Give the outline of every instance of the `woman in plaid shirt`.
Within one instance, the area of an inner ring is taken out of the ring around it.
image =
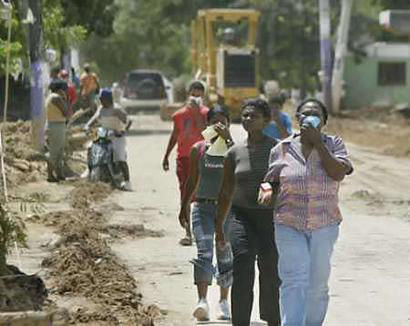
[[[334,245],[337,239],[342,218],[338,205],[338,194],[340,183],[353,169],[341,137],[326,135],[320,131],[327,121],[328,113],[324,104],[315,99],[307,99],[298,106],[296,113],[300,126],[301,134],[294,134],[272,149],[266,181],[279,187],[274,217],[275,225],[275,239],[279,254],[278,270],[281,281],[280,298],[282,326],[320,326],[324,321],[329,301],[328,288],[328,281],[330,274],[330,262]],[[268,202],[271,198],[266,192],[261,195],[261,202]]]

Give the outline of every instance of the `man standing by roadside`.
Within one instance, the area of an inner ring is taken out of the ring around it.
[[[84,72],[80,78],[80,86],[81,106],[84,108],[91,108],[93,114],[96,110],[95,98],[99,91],[100,86],[99,84],[99,80],[97,75],[91,71],[91,68],[89,64],[84,64]]]
[[[46,101],[47,121],[47,130],[49,150],[48,171],[48,182],[57,182],[65,179],[64,174],[64,152],[66,133],[66,121],[72,115],[67,99],[67,84],[65,81],[56,79],[50,83],[50,90],[51,92]]]
[[[200,81],[193,81],[189,87],[189,96],[187,104],[172,115],[173,125],[173,129],[169,139],[168,145],[162,162],[162,166],[165,172],[169,170],[169,156],[176,144],[177,146],[177,175],[179,183],[180,195],[181,200],[184,196],[185,187],[189,174],[189,156],[192,145],[203,139],[201,132],[206,128],[207,114],[210,109],[203,105],[203,100],[205,93],[205,85]],[[180,244],[185,246],[192,245],[192,239],[190,221],[185,226],[186,236],[180,240]]]

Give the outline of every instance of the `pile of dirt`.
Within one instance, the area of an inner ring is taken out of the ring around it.
[[[140,325],[149,326],[154,325],[154,319],[160,316],[160,310],[155,306],[144,306],[141,301],[142,295],[137,292],[137,286],[136,282],[127,269],[111,251],[106,239],[126,235],[130,235],[134,232],[137,236],[149,231],[140,226],[133,228],[120,228],[108,225],[105,216],[90,205],[105,198],[111,193],[112,189],[104,184],[93,184],[78,182],[70,194],[71,210],[45,214],[36,217],[37,221],[54,227],[60,237],[49,257],[43,261],[42,266],[48,268],[51,278],[51,287],[54,293],[61,295],[80,295],[85,297],[95,304],[95,308],[89,309],[83,308],[71,313],[71,323],[76,324],[96,322],[100,325]],[[107,233],[110,237],[103,235]]]
[[[0,278],[0,311],[3,312],[32,311],[41,310],[47,296],[47,292],[44,283],[41,278],[36,275],[27,275],[22,272],[16,267],[11,265],[7,265],[7,275],[2,275]]]
[[[8,185],[12,187],[27,182],[35,182],[46,177],[46,166],[44,163],[45,157],[32,149],[31,144],[32,140],[31,127],[30,122],[16,121],[18,122],[7,122],[5,129],[5,166]]]
[[[50,256],[42,262],[42,266],[50,269],[53,282],[51,286],[59,295],[80,294],[98,305],[98,311],[78,310],[72,317],[73,323],[95,321],[104,322],[110,325],[153,325],[154,318],[158,317],[159,310],[151,308],[147,312],[147,308],[141,304],[141,294],[137,293],[137,284],[126,268],[111,251],[106,241],[99,232],[101,226],[100,215],[91,212],[80,211],[71,212],[64,215],[64,222],[60,223],[57,231],[62,238]],[[98,219],[93,221],[93,215]]]
[[[34,223],[40,223],[46,226],[57,228],[59,234],[63,235],[64,239],[61,241],[67,241],[67,235],[71,234],[72,224],[85,224],[92,228],[95,231],[108,236],[113,239],[133,238],[154,237],[162,237],[164,232],[147,229],[143,224],[126,225],[112,224],[107,224],[107,220],[103,213],[92,208],[85,208],[83,209],[75,209],[64,211],[59,211],[42,214],[33,214],[28,220]]]
[[[163,232],[159,231],[150,230],[146,228],[143,224],[127,225],[110,224],[104,227],[100,232],[109,234],[112,238],[121,239],[125,237],[139,238],[146,237],[162,237],[164,236]]]
[[[25,183],[38,181],[46,178],[47,170],[45,162],[46,156],[36,151],[32,147],[32,142],[31,121],[18,121],[16,122],[8,122],[5,127],[5,164],[6,176],[9,187],[13,187]],[[69,145],[66,151],[66,176],[72,176],[79,175],[86,169],[85,158],[85,154],[76,152]]]
[[[108,184],[99,182],[97,183],[91,183],[85,180],[81,180],[74,183],[75,188],[70,193],[70,203],[73,208],[80,209],[87,208],[94,202],[99,202],[106,198],[112,191],[112,187]]]
[[[327,129],[331,134],[339,134],[345,141],[368,147],[373,148],[381,153],[398,157],[410,157],[410,135],[409,120],[399,115],[390,113],[386,111],[373,114],[374,110],[366,110],[356,112],[340,117],[331,117]]]

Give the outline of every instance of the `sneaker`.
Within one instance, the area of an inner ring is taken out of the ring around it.
[[[194,310],[193,315],[197,320],[198,321],[208,321],[209,319],[209,307],[207,302],[206,299],[200,299]]]
[[[128,191],[132,191],[131,183],[128,181],[123,181],[120,186],[121,190]]]
[[[219,305],[219,311],[217,317],[218,320],[230,320],[231,318],[230,307],[228,302],[226,299],[220,301],[218,307]]]

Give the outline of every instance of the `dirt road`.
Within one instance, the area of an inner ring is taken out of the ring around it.
[[[410,160],[400,159],[378,155],[359,147],[348,144],[356,169],[354,174],[343,182],[341,198],[345,220],[342,225],[342,230],[333,261],[334,266],[330,284],[331,300],[326,325],[333,326],[386,325],[403,326],[410,325],[410,260],[408,256],[410,249]],[[126,209],[113,215],[113,223],[145,223],[146,228],[165,231],[163,237],[121,241],[114,245],[115,252],[125,260],[138,281],[146,303],[157,303],[166,315],[159,325],[193,325],[192,310],[196,302],[196,294],[192,282],[192,267],[189,262],[195,252],[195,247],[180,247],[177,243],[182,233],[177,223],[178,196],[175,172],[162,172],[160,163],[168,138],[171,124],[159,121],[158,116],[137,116],[133,134],[128,139],[129,156],[134,192],[116,194],[115,201]],[[235,124],[232,128],[235,139],[241,136],[241,127]],[[217,293],[213,290],[209,296],[216,299]]]

